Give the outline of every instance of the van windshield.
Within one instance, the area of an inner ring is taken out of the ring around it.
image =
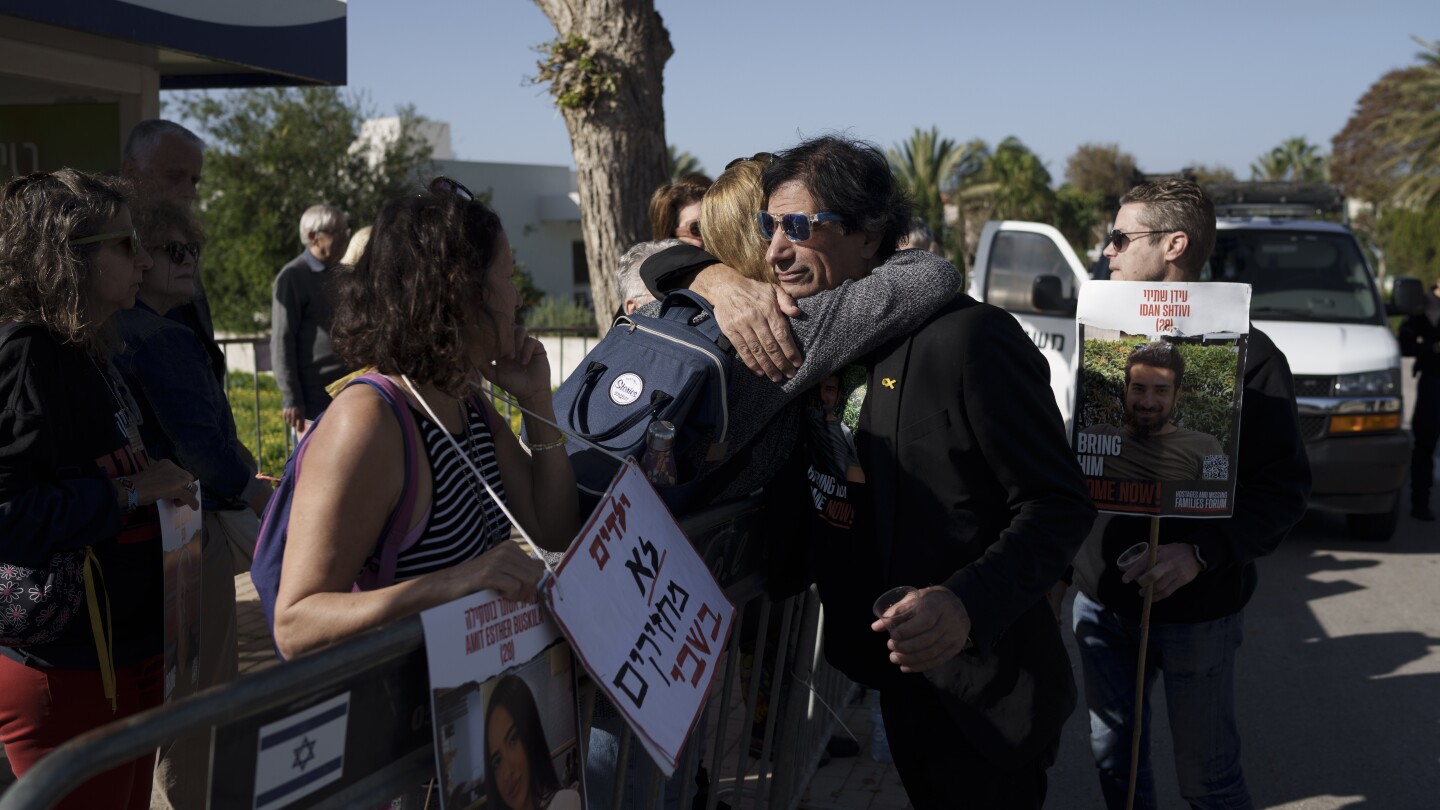
[[[1258,320],[1298,321],[1307,320],[1348,323],[1383,323],[1383,309],[1355,239],[1346,234],[1275,230],[1220,230],[1205,279],[1252,284],[1251,318]]]

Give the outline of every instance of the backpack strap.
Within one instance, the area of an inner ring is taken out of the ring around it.
[[[418,496],[419,483],[418,479],[419,449],[416,439],[417,427],[403,391],[384,375],[373,371],[356,378],[348,384],[362,383],[373,387],[390,407],[401,427],[405,464],[401,497],[386,523],[379,538],[376,551],[362,578],[367,589],[387,586],[394,582],[397,562],[412,521]]]
[[[722,352],[730,353],[733,347],[718,325],[711,304],[702,296],[687,289],[678,289],[667,294],[661,304],[659,319],[678,320],[691,326],[720,348]],[[707,316],[697,321],[696,317],[702,313]]]

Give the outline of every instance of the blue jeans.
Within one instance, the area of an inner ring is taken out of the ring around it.
[[[1136,807],[1148,810],[1158,807],[1149,755],[1150,690],[1158,674],[1164,673],[1165,694],[1181,796],[1193,808],[1205,810],[1249,810],[1253,807],[1239,762],[1240,743],[1235,719],[1234,656],[1242,641],[1242,617],[1239,613],[1216,620],[1191,624],[1152,624],[1149,631]],[[1091,733],[1091,744],[1107,808],[1124,810],[1128,785],[1140,622],[1119,616],[1080,593],[1073,602],[1074,630],[1082,662]]]

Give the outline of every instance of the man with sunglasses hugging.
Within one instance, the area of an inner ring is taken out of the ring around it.
[[[825,657],[853,679],[878,689],[891,751],[911,802],[916,808],[1040,808],[1063,722],[1075,707],[1076,693],[1069,661],[1045,593],[1065,572],[1095,516],[1051,392],[1048,365],[1011,315],[959,294],[927,318],[840,370],[837,414],[854,433],[860,470],[828,472],[819,440],[809,441],[765,491],[777,510],[773,520],[804,538],[825,609]],[[741,282],[724,266],[659,262],[645,274],[663,289],[685,283],[716,304],[716,317],[737,344],[749,342],[746,364],[779,381],[795,370],[766,323],[801,298],[857,283],[888,262],[910,225],[910,207],[878,148],[848,139],[822,136],[774,156],[761,175],[763,199],[756,217],[775,284]],[[875,619],[871,608],[882,592],[906,584],[919,589]]]
[[[1150,518],[1115,516],[1083,548],[1075,563],[1074,631],[1083,668],[1092,748],[1106,805],[1113,810],[1127,806],[1143,587],[1154,584],[1144,685],[1146,692],[1163,673],[1180,795],[1191,808],[1253,808],[1241,767],[1234,692],[1235,656],[1242,639],[1242,610],[1257,586],[1254,560],[1272,552],[1304,513],[1310,487],[1310,469],[1298,428],[1293,383],[1286,359],[1268,336],[1252,327],[1246,352],[1234,514],[1226,519],[1164,520],[1160,532],[1157,562],[1147,570],[1148,558],[1123,570],[1115,563],[1127,547],[1149,539]],[[1197,282],[1214,246],[1216,225],[1213,205],[1194,182],[1173,179],[1139,185],[1124,196],[1105,252],[1114,281]],[[1135,808],[1158,807],[1148,750],[1141,748]]]

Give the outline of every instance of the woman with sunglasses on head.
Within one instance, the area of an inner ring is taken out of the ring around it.
[[[78,734],[160,704],[162,697],[163,597],[160,532],[155,502],[166,498],[198,506],[190,474],[169,461],[150,461],[139,438],[135,404],[108,360],[116,344],[113,315],[132,306],[151,261],[135,233],[124,188],[116,181],[66,169],[11,180],[0,193],[0,520],[0,636],[10,646],[0,646],[0,733],[11,768],[21,776],[48,752]],[[148,808],[154,756],[148,755],[81,783],[58,807]]]
[[[275,639],[287,658],[485,588],[511,600],[532,599],[544,566],[509,538],[512,526],[490,493],[500,496],[529,536],[546,549],[564,550],[579,528],[577,493],[563,438],[552,426],[526,416],[529,454],[478,389],[482,377],[507,392],[525,409],[553,422],[549,364],[543,346],[514,321],[520,298],[511,281],[514,257],[497,215],[457,183],[441,178],[431,183],[429,192],[387,204],[374,222],[370,243],[356,267],[338,278],[333,336],[340,356],[353,367],[372,367],[401,392],[418,428],[409,440],[420,445],[419,484],[407,541],[396,565],[396,585],[352,593],[352,584],[373,553],[384,526],[400,502],[405,481],[404,426],[374,387],[354,383],[341,392],[311,437],[292,505],[281,579],[275,607]]]
[[[256,479],[254,459],[239,440],[226,393],[213,375],[206,350],[194,332],[165,314],[194,298],[204,237],[198,219],[189,206],[165,198],[138,202],[133,218],[153,265],[145,271],[135,306],[115,317],[124,346],[114,361],[141,408],[140,438],[155,456],[172,460],[199,478],[203,508],[200,650],[198,688],[203,689],[233,680],[238,672],[234,575],[248,569],[258,531],[258,519],[272,491],[269,485]],[[208,757],[205,740],[186,738],[163,745],[156,780],[156,807],[203,805]],[[180,682],[174,697],[190,694],[189,682]]]

